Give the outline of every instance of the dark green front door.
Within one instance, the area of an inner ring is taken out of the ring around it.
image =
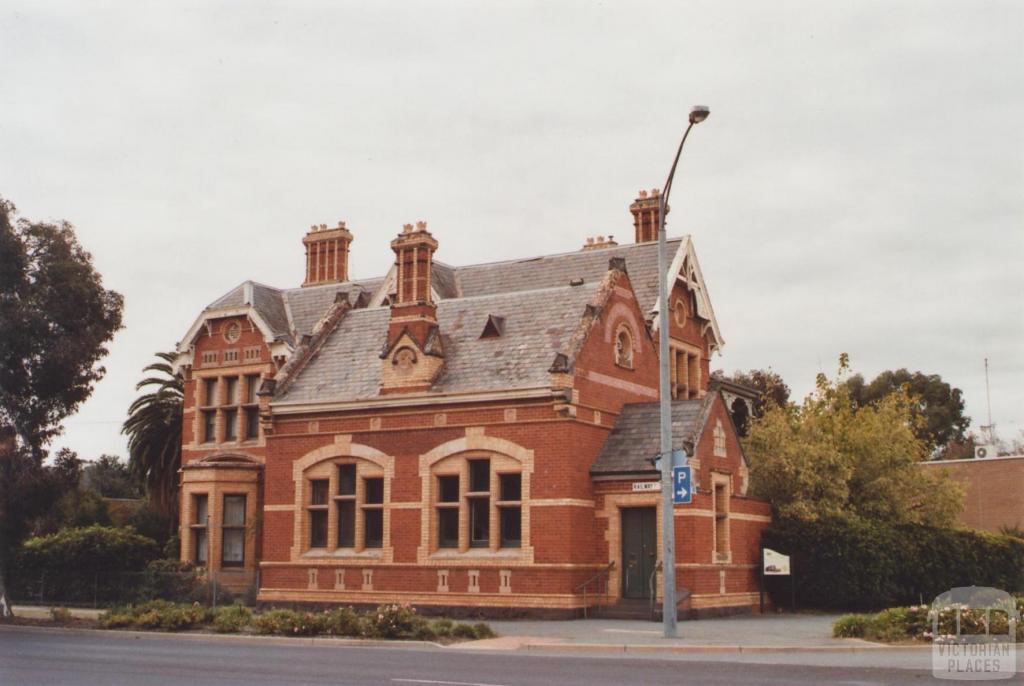
[[[621,510],[622,536],[622,595],[626,598],[649,598],[651,589],[651,576],[655,569],[657,552],[656,543],[656,508],[626,508]]]

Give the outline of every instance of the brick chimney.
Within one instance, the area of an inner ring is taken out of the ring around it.
[[[635,231],[635,243],[657,241],[660,190],[656,188],[648,192],[643,190],[639,191],[637,199],[630,206],[630,211],[633,216]],[[667,215],[670,209],[667,205],[665,211]]]
[[[310,286],[348,281],[348,262],[349,248],[353,238],[352,234],[346,229],[345,222],[339,221],[337,227],[330,228],[325,224],[313,225],[303,239],[306,253],[306,271],[303,286]]]
[[[390,243],[395,255],[395,295],[391,308],[386,345],[381,355],[383,366],[381,393],[413,392],[427,390],[443,365],[443,350],[436,315],[436,306],[432,297],[432,257],[439,244],[428,231],[426,222],[420,221],[416,225],[406,224],[400,234]]]
[[[615,247],[619,244],[614,240],[612,235],[607,236],[607,240],[604,235],[599,235],[596,237],[588,237],[585,244],[583,245],[582,250],[592,250],[606,248]]]

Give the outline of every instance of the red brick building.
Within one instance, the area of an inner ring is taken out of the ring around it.
[[[958,518],[957,525],[998,533],[1005,528],[1024,529],[1024,455],[955,460],[921,462],[921,469],[944,471],[964,488],[964,507]]]
[[[268,602],[349,603],[409,602],[421,606],[524,609],[568,616],[596,602],[595,592],[606,578],[611,599],[644,599],[660,585],[660,501],[658,474],[650,463],[658,445],[657,279],[669,280],[674,442],[693,444],[697,491],[693,504],[675,508],[678,578],[685,611],[750,608],[756,603],[759,532],[771,521],[768,504],[746,496],[747,465],[722,396],[708,390],[710,356],[723,342],[690,237],[670,240],[671,271],[658,274],[655,237],[658,197],[644,192],[631,206],[637,242],[625,246],[599,237],[575,252],[456,268],[434,259],[440,244],[423,222],[406,226],[391,243],[396,260],[382,279],[350,280],[347,259],[353,237],[345,227],[314,226],[305,237],[306,277],[300,288],[278,289],[247,281],[205,308],[178,347],[177,367],[185,380],[181,534],[183,559],[208,564],[222,582],[241,588],[258,583],[258,598]]]

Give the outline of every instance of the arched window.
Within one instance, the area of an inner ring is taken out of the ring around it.
[[[523,494],[522,469],[519,462],[507,456],[487,453],[471,453],[451,456],[435,463],[431,470],[431,495],[433,514],[432,549],[439,550],[452,549],[462,551],[478,548],[494,551],[505,549],[519,549],[522,544],[522,512]]]
[[[614,343],[615,361],[616,365],[629,369],[632,369],[634,365],[634,357],[633,338],[628,327],[623,324],[617,330]]]
[[[371,461],[352,457],[339,458],[320,462],[304,472],[306,498],[305,507],[308,532],[304,548],[308,550],[359,552],[386,547],[385,511],[389,498],[390,490],[383,467]]]

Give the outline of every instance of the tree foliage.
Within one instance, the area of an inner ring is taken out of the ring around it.
[[[779,374],[769,369],[752,369],[745,372],[736,369],[730,376],[718,369],[712,375],[713,379],[727,381],[746,386],[757,391],[758,395],[752,402],[752,411],[749,415],[743,410],[731,409],[732,417],[740,436],[746,436],[751,420],[760,418],[764,415],[766,408],[774,406],[785,407],[789,401],[791,390]]]
[[[181,464],[182,417],[184,386],[183,380],[173,372],[171,364],[176,356],[172,353],[156,353],[161,361],[144,367],[144,372],[156,372],[157,376],[146,377],[136,385],[136,389],[153,388],[132,402],[121,431],[129,437],[128,445],[131,469],[145,481],[150,500],[157,509],[168,514],[175,511],[179,469]]]
[[[116,498],[133,499],[142,497],[143,489],[140,479],[131,469],[129,465],[116,456],[104,454],[94,461],[87,464],[83,467],[83,480],[86,488],[106,498]]]
[[[928,456],[927,446],[915,432],[919,417],[914,413],[915,401],[902,386],[866,406],[854,401],[844,377],[848,372],[848,361],[845,355],[840,358],[839,379],[831,380],[819,373],[815,391],[800,405],[770,406],[752,426],[744,446],[751,462],[751,492],[770,501],[778,517],[806,520],[844,516],[891,523],[943,524],[952,520],[962,507],[962,490],[944,474],[922,471],[918,464]]]
[[[103,287],[100,275],[93,268],[91,255],[80,246],[69,223],[37,223],[22,219],[12,223],[15,207],[0,198],[0,374],[0,426],[12,427],[17,436],[41,460],[44,444],[60,431],[60,423],[90,395],[95,384],[106,372],[98,363],[107,353],[106,346],[122,325],[123,297]]]
[[[925,445],[926,450],[931,453],[954,441],[963,442],[971,419],[964,415],[964,402],[961,390],[950,386],[937,374],[911,373],[905,368],[880,372],[869,384],[858,373],[846,380],[851,401],[858,406],[868,406],[876,404],[889,395],[903,389],[912,400],[910,409],[915,421],[915,434]]]

